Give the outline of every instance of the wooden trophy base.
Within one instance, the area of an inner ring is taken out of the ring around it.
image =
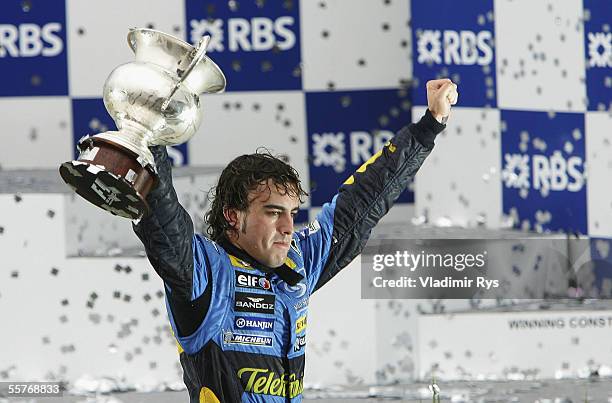
[[[139,155],[123,146],[117,144],[111,141],[94,136],[84,138],[79,142],[78,147],[81,152],[78,160],[65,162],[59,167],[59,172],[63,180],[78,194],[93,204],[115,215],[134,220],[139,219],[149,213],[149,207],[146,201],[146,197],[151,189],[157,184],[157,177],[154,169],[150,164],[145,166],[141,165]]]

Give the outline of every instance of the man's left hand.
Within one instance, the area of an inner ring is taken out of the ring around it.
[[[428,107],[434,117],[440,122],[442,122],[443,118],[448,118],[451,110],[451,105],[456,105],[458,97],[457,86],[449,79],[440,79],[428,81],[426,85],[427,93]]]

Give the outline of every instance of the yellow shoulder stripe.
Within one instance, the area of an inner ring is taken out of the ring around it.
[[[234,256],[228,254],[232,266],[237,267],[243,269],[252,269],[252,267],[245,262],[239,259]]]
[[[293,270],[295,270],[297,266],[297,265],[293,260],[288,257],[287,257],[284,263],[290,268]]]

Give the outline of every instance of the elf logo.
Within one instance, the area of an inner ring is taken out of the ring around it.
[[[222,52],[227,50],[231,52],[243,51],[247,52],[268,51],[274,48],[284,51],[293,48],[296,43],[295,24],[294,16],[283,16],[276,19],[272,19],[264,17],[255,17],[248,19],[243,18],[217,19],[212,20],[204,19],[198,20],[193,18],[190,22],[191,29],[190,36],[192,43],[197,43],[201,37],[208,34],[212,37],[207,52]]]
[[[419,30],[416,35],[417,37],[417,50],[418,56],[417,61],[419,64],[472,65],[487,65],[491,63],[493,59],[493,51],[492,46],[493,36],[490,31],[483,31],[477,32],[466,30],[457,31],[451,30]]]
[[[236,271],[235,274],[236,286],[240,287],[249,288],[261,289],[266,290],[270,290],[271,286],[270,281],[263,276]]]
[[[4,24],[0,24],[0,58],[9,57],[15,58],[24,57],[34,57],[39,56],[48,57],[52,57],[56,56],[62,52],[64,48],[64,44],[62,39],[59,35],[62,30],[62,24],[55,22],[51,22],[42,26],[31,23],[25,23],[18,25]]]

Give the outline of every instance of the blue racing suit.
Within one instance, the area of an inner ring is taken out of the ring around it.
[[[164,146],[151,147],[159,173],[159,185],[146,197],[152,212],[133,225],[134,230],[143,243],[150,263],[164,281],[168,314],[177,342],[186,385],[192,402],[300,402],[303,385],[309,298],[361,252],[373,228],[392,205],[433,148],[435,136],[445,128],[427,111],[421,120],[404,128],[340,187],[339,191],[307,227],[293,234],[291,246],[284,265],[273,269],[262,265],[226,240],[215,242],[194,232],[193,224],[187,212],[180,206],[172,184],[171,169]]]

